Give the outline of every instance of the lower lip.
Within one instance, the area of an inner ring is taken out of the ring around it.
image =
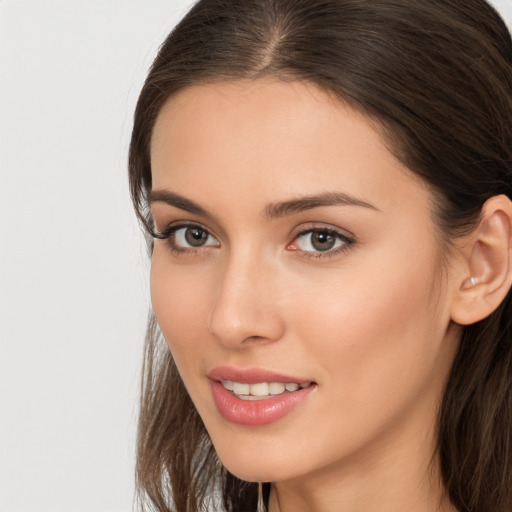
[[[285,393],[260,400],[243,400],[237,397],[229,391],[225,389],[221,383],[216,381],[210,381],[214,400],[219,411],[224,418],[233,423],[242,425],[255,426],[260,426],[273,423],[281,419],[306,400],[309,395],[317,385],[313,384],[306,388],[290,393]]]

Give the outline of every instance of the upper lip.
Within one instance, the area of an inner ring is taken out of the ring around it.
[[[271,370],[258,368],[245,368],[245,369],[228,366],[215,367],[207,374],[209,378],[216,381],[227,380],[242,383],[253,384],[265,382],[296,383],[300,384],[308,382],[313,382],[312,379],[291,376],[276,372]]]

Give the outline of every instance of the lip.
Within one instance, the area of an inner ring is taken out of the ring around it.
[[[308,388],[300,389],[291,393],[286,392],[280,395],[270,396],[264,399],[255,401],[243,400],[224,388],[220,380],[231,380],[237,382],[252,384],[263,382],[299,383],[311,382],[310,380],[288,376],[268,370],[252,368],[244,370],[231,367],[218,367],[208,373],[214,401],[220,414],[231,423],[248,426],[263,426],[279,421],[305,402],[310,395],[318,386],[313,382]]]
[[[275,372],[267,369],[251,368],[243,369],[227,366],[213,368],[207,375],[210,379],[216,381],[229,380],[241,383],[254,384],[264,382],[271,382],[294,383],[302,384],[308,382],[313,382],[313,379],[295,377]]]

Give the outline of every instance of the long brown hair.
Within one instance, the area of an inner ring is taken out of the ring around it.
[[[150,141],[155,120],[165,102],[180,90],[192,84],[270,76],[285,80],[307,80],[334,94],[378,123],[392,152],[431,187],[436,201],[434,213],[440,237],[449,251],[450,241],[476,226],[483,203],[494,195],[505,194],[512,199],[512,40],[498,13],[483,0],[200,0],[164,41],[147,77],[136,108],[129,158],[130,189],[135,209],[146,232],[150,233],[153,227],[146,200],[151,187]],[[443,480],[453,504],[462,512],[512,512],[512,296],[510,292],[499,308],[487,319],[465,328],[447,385],[438,420],[438,446]],[[217,505],[230,512],[256,510],[256,484],[241,481],[222,467],[201,421],[181,381],[171,355],[151,313],[146,340],[138,437],[137,473],[140,502],[160,512],[169,511],[192,512],[206,509],[209,498],[217,493]]]

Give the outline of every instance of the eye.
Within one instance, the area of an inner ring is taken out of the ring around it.
[[[319,256],[323,253],[330,255],[336,254],[340,251],[346,249],[354,243],[354,240],[334,230],[325,228],[318,228],[303,231],[297,235],[293,242],[288,248],[292,250],[298,250],[307,253],[313,253]]]
[[[196,248],[206,246],[217,246],[218,244],[217,240],[204,229],[197,226],[186,226],[176,229],[174,232],[174,244],[181,248]]]
[[[171,224],[162,231],[153,234],[154,238],[165,240],[173,251],[182,252],[193,251],[193,250],[211,246],[217,247],[220,245],[217,239],[209,233],[206,229],[199,225],[193,224]]]

